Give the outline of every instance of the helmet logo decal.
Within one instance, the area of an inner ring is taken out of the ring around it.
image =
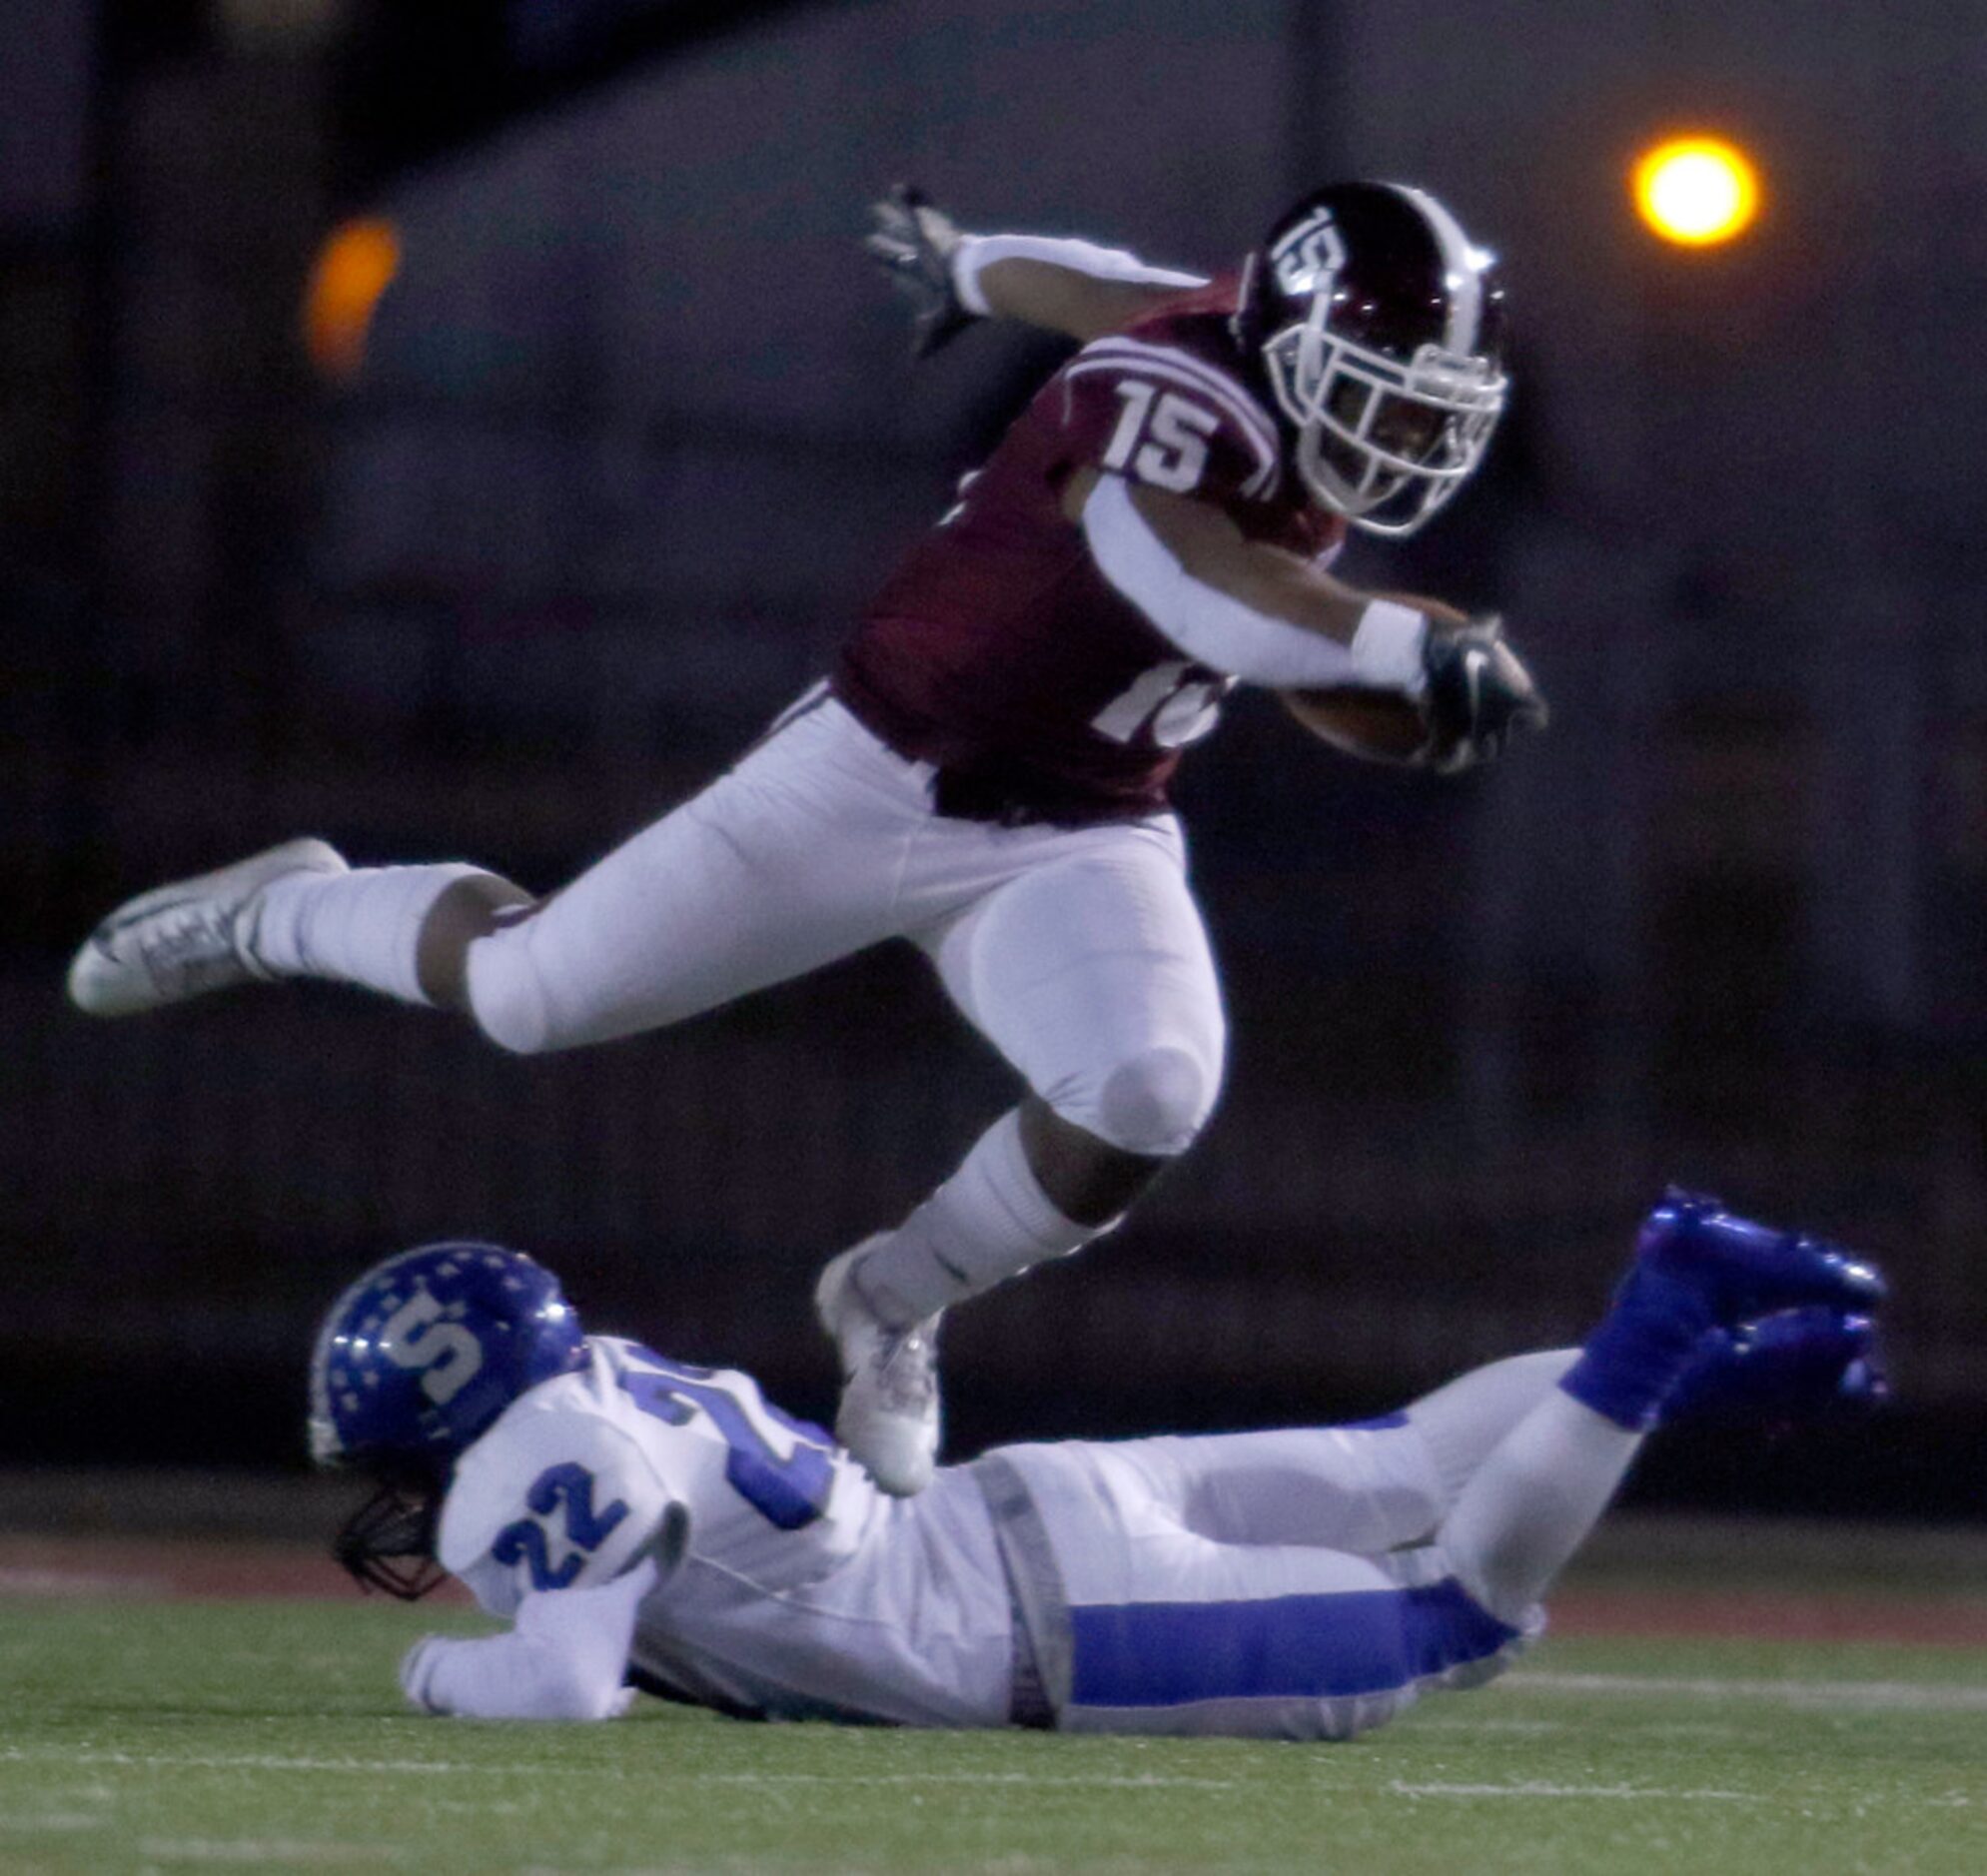
[[[585,1333],[550,1272],[522,1254],[484,1242],[448,1241],[418,1247],[378,1264],[351,1284],[322,1322],[313,1354],[309,1431],[320,1463],[397,1468],[409,1460],[423,1473],[475,1442],[511,1402],[538,1384],[571,1372],[585,1363]]]
[[[444,1320],[444,1306],[425,1290],[412,1296],[391,1315],[379,1333],[379,1349],[396,1367],[419,1372],[422,1391],[437,1407],[446,1406],[474,1377],[483,1366],[483,1352],[474,1334],[459,1322]]]
[[[1330,209],[1321,207],[1287,232],[1271,251],[1271,262],[1279,288],[1287,295],[1309,295],[1328,290],[1346,261],[1346,250]]]

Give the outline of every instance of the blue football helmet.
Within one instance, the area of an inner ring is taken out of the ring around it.
[[[554,1275],[527,1256],[485,1242],[445,1242],[417,1248],[385,1261],[360,1277],[335,1304],[318,1332],[311,1372],[309,1427],[312,1455],[319,1465],[427,1470],[439,1474],[525,1390],[578,1367],[584,1359],[584,1334]]]
[[[334,1555],[363,1584],[412,1601],[432,1588],[444,1575],[432,1554],[440,1492],[452,1462],[526,1390],[584,1364],[584,1333],[552,1274],[525,1255],[484,1242],[445,1242],[411,1250],[370,1269],[347,1290],[324,1319],[315,1345],[310,1382],[309,1433],[313,1457],[319,1465],[356,1468],[374,1475],[381,1488],[349,1521],[334,1542]]]

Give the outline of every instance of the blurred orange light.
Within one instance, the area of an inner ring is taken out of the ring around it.
[[[369,330],[377,305],[398,272],[401,256],[400,238],[394,224],[384,219],[367,218],[348,221],[332,231],[320,249],[308,284],[304,312],[305,345],[316,366],[328,377],[345,381],[356,375],[363,362]]]
[[[1734,146],[1714,138],[1692,137],[1668,141],[1644,154],[1634,165],[1633,191],[1638,211],[1649,228],[1663,239],[1682,246],[1708,246],[1728,241],[1744,231],[1754,219],[1759,205],[1758,179],[1752,163]]]

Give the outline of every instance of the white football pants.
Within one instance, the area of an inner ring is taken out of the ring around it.
[[[1080,828],[1004,827],[938,816],[929,805],[932,765],[901,759],[823,690],[808,695],[730,770],[543,902],[470,947],[467,984],[476,1021],[501,1047],[524,1054],[573,1047],[671,1024],[897,936],[925,951],[958,1008],[1060,1116],[1127,1151],[1155,1155],[1184,1151],[1213,1108],[1223,1069],[1226,1035],[1219,986],[1203,923],[1187,884],[1183,836],[1174,816]]]
[[[1443,1539],[1452,1506],[1436,1457],[1406,1414],[1362,1424],[1200,1437],[999,1447],[975,1463],[995,1512],[1045,1690],[1061,1730],[1305,1738],[1348,1738],[1394,1718],[1430,1689],[1476,1686],[1499,1673],[1543,1626],[1543,1611],[1531,1607],[1507,1623],[1488,1612],[1459,1582],[1459,1559]]]

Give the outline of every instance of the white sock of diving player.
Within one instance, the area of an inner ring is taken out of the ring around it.
[[[1027,1162],[1017,1108],[1004,1115],[975,1144],[960,1167],[889,1236],[863,1257],[858,1268],[861,1295],[887,1324],[901,1329],[987,1290],[1045,1260],[1071,1254],[1110,1227],[1076,1224],[1053,1205]]]
[[[1406,1410],[1410,1423],[1422,1434],[1438,1471],[1445,1506],[1453,1506],[1467,1483],[1502,1438],[1552,1391],[1580,1354],[1578,1349],[1531,1353],[1498,1361],[1467,1373],[1411,1404]]]
[[[1581,1543],[1610,1501],[1646,1435],[1621,1426],[1555,1387],[1513,1427],[1480,1465],[1436,1534],[1464,1587],[1485,1608],[1504,1622],[1519,1623]]]
[[[264,890],[252,909],[243,947],[258,966],[277,977],[311,977],[358,985],[416,1005],[430,1004],[418,980],[417,949],[423,925],[441,895],[459,880],[486,871],[464,862],[362,869],[336,874],[300,872],[281,877]]]

